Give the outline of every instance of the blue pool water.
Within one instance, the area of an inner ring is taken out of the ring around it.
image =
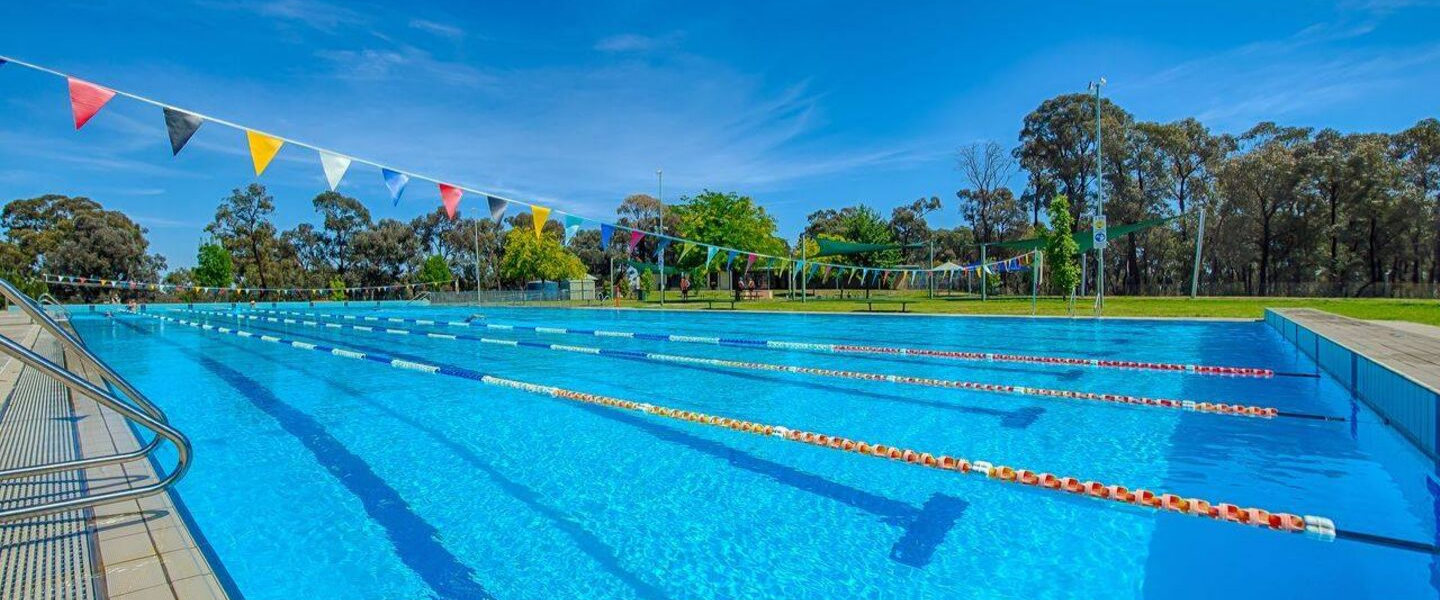
[[[249,599],[534,598],[1108,598],[1437,597],[1437,559],[1432,555],[1346,540],[1327,543],[1294,535],[1133,508],[638,414],[208,332],[148,318],[81,313],[74,324],[95,351],[163,407],[195,444],[196,463],[177,491],[238,593]],[[1229,378],[1172,373],[844,355],[499,331],[474,332],[493,337],[1029,386],[1253,404],[1342,417],[1347,421],[1264,420],[766,372],[738,371],[436,339],[174,313],[155,305],[149,311],[356,350],[469,368],[496,376],[1202,498],[1332,518],[1340,528],[1434,544],[1440,501],[1434,466],[1328,377]],[[1262,323],[683,313],[485,307],[489,322],[807,341],[825,341],[1259,367],[1313,374],[1315,366]],[[475,309],[324,306],[325,312],[461,320]]]

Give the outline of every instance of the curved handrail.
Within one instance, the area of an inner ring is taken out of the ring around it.
[[[77,353],[100,369],[102,378],[120,389],[129,399],[137,404],[153,418],[162,422],[168,422],[167,418],[162,411],[112,369],[101,361],[76,337],[48,316],[39,305],[8,281],[0,278],[0,294],[8,298],[50,334],[60,340],[62,344]]]
[[[157,434],[142,449],[114,455],[31,466],[0,471],[0,480],[31,476],[127,462],[147,457],[164,441],[170,442],[177,450],[175,469],[156,482],[139,487],[20,507],[0,511],[0,521],[26,518],[158,494],[182,478],[191,466],[192,446],[186,436],[168,424],[163,412],[91,352],[73,335],[58,324],[31,299],[5,280],[0,279],[0,294],[8,298],[45,330],[53,334],[62,346],[76,352],[102,370],[102,379],[123,391],[136,407],[8,337],[0,335],[0,351],[55,379],[72,391],[88,397]]]
[[[66,321],[70,320],[73,316],[69,309],[62,304],[59,300],[49,293],[47,291],[35,299],[42,309],[48,306],[53,307],[64,317]]]

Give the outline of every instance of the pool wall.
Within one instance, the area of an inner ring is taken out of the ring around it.
[[[1265,321],[1347,389],[1377,412],[1431,459],[1440,461],[1440,393],[1369,357],[1321,334],[1315,332],[1283,313],[1266,308]]]

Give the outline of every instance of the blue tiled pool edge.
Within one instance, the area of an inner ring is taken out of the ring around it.
[[[1265,322],[1317,363],[1324,371],[1379,414],[1415,446],[1433,460],[1440,462],[1440,414],[1440,393],[1416,382],[1402,374],[1366,356],[1303,326],[1281,313],[1267,308],[1265,312]]]

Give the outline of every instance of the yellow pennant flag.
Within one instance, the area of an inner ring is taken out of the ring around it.
[[[283,145],[284,141],[278,138],[251,130],[247,130],[247,137],[256,175],[260,176],[265,170]]]
[[[543,227],[547,221],[551,210],[550,208],[532,205],[532,220],[536,237],[540,239],[541,234]]]

